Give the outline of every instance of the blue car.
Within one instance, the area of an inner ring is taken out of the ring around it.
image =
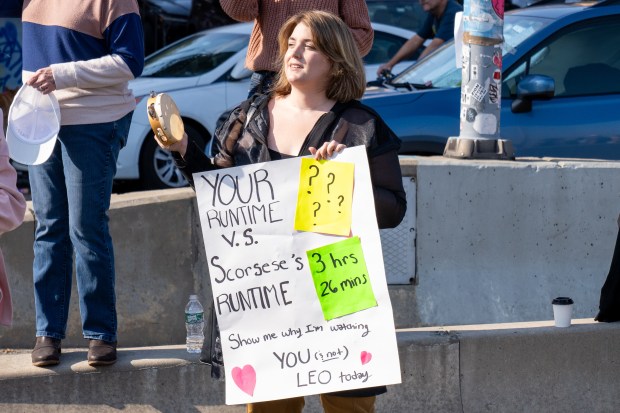
[[[505,14],[501,115],[500,120],[500,137],[512,141],[516,157],[553,157],[592,158],[620,160],[620,2],[616,0],[597,2],[537,6],[510,11]],[[449,42],[433,54],[413,65],[382,86],[370,86],[362,101],[377,110],[403,142],[401,153],[406,154],[430,155],[443,153],[447,138],[459,136],[461,84],[461,68],[456,65],[454,42]]]

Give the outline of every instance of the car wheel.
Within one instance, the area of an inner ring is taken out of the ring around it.
[[[183,187],[189,184],[175,165],[171,153],[160,148],[155,141],[151,134],[144,140],[140,158],[140,178],[143,189],[159,189]],[[194,141],[204,150],[207,140],[196,128],[186,124],[185,129],[190,141]]]

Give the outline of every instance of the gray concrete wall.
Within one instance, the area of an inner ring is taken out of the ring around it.
[[[191,189],[140,192],[113,196],[110,218],[111,231],[114,243],[117,276],[116,280],[119,339],[124,346],[139,346],[177,344],[185,341],[185,330],[183,312],[190,293],[197,292],[206,304],[210,291],[208,285],[205,254],[200,230],[195,211],[195,198]],[[3,235],[0,243],[6,262],[11,285],[14,305],[14,324],[12,328],[0,327],[0,348],[28,348],[34,344],[34,304],[32,275],[34,220],[33,212],[28,210],[25,222],[17,230]],[[76,288],[74,279],[66,342],[66,346],[79,346],[85,344],[82,336]]]
[[[460,331],[460,366],[462,403],[464,412],[499,411],[507,413],[516,412],[620,412],[620,400],[617,394],[620,376],[618,343],[620,339],[620,324],[585,324],[572,326],[567,329],[544,326],[533,328],[526,326],[502,330]]]
[[[617,393],[620,376],[620,353],[616,350],[620,337],[620,323],[598,324],[589,319],[581,319],[569,328],[556,328],[549,322],[456,326],[440,328],[415,328],[397,332],[403,383],[388,387],[388,393],[377,398],[377,412],[464,413],[494,412],[509,413],[535,412],[608,413],[620,411],[620,400]],[[142,348],[121,348],[117,364],[97,369],[86,364],[86,349],[71,349],[64,354],[60,366],[49,369],[32,367],[28,351],[0,354],[0,411],[25,413],[36,412],[168,412],[242,413],[245,409],[241,406],[224,406],[224,385],[209,378],[209,366],[195,362],[197,356],[188,354],[182,346]],[[307,397],[305,413],[322,412],[317,396]]]
[[[575,317],[594,317],[597,311],[601,287],[608,272],[618,228],[617,219],[620,209],[620,162],[572,161],[565,160],[463,161],[437,158],[416,158],[417,196],[417,274],[416,299],[409,311],[417,315],[422,325],[473,324],[552,319],[551,300],[558,296],[571,296],[575,302]]]
[[[551,298],[568,294],[575,299],[574,317],[593,317],[596,312],[600,290],[608,270],[617,229],[616,219],[620,210],[620,163],[541,160],[520,160],[515,162],[475,161],[407,157],[401,160],[403,174],[416,180],[415,216],[416,250],[415,284],[389,286],[397,327],[551,320]],[[184,341],[183,309],[189,294],[197,292],[205,305],[210,295],[205,256],[193,191],[182,189],[114,195],[110,215],[116,255],[119,337],[122,346],[145,346],[179,344]],[[34,309],[32,287],[32,249],[34,217],[28,212],[25,223],[16,230],[1,237],[0,244],[6,261],[14,299],[15,319],[13,328],[0,327],[0,348],[30,348],[34,340]],[[75,288],[65,346],[83,346]]]

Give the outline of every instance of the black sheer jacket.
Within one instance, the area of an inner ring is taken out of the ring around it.
[[[310,155],[309,147],[319,148],[324,142],[335,140],[350,147],[364,145],[367,151],[374,196],[376,213],[379,228],[393,228],[401,222],[406,211],[406,200],[398,157],[400,141],[379,116],[370,108],[357,101],[338,103],[318,120],[313,129],[306,137],[298,156]],[[190,142],[183,158],[177,153],[173,153],[176,165],[188,180],[193,187],[192,173],[227,167],[247,165],[271,160],[267,144],[267,136],[269,131],[267,104],[269,99],[268,95],[257,95],[243,103],[232,112],[227,120],[216,132],[214,144],[215,157],[211,159],[205,155],[195,143]]]

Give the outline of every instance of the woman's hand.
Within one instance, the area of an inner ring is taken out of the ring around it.
[[[319,148],[317,149],[313,147],[309,147],[310,153],[314,156],[316,160],[326,160],[331,158],[335,154],[342,152],[346,147],[346,145],[337,142],[333,140],[332,141],[326,142]]]
[[[51,67],[47,67],[37,70],[32,76],[26,83],[31,86],[38,89],[41,93],[45,95],[50,93],[56,90],[56,86]]]
[[[154,138],[160,147],[165,150],[169,151],[178,152],[183,158],[186,152],[188,143],[188,135],[184,132],[181,140],[177,142],[173,143],[169,145],[166,145],[159,140],[155,134]]]

